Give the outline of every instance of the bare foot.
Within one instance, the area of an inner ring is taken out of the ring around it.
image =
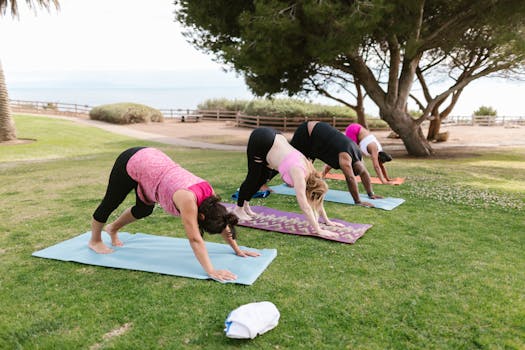
[[[94,242],[90,240],[88,244],[88,247],[94,251],[99,254],[109,254],[114,252],[114,250],[105,245],[102,241],[100,241]]]
[[[232,212],[237,216],[239,220],[246,221],[248,221],[252,220],[252,217],[247,214],[243,208],[239,207],[235,207]]]
[[[264,185],[260,187],[259,191],[263,191],[262,192],[266,191],[275,192],[266,184],[264,184]]]
[[[113,246],[117,246],[121,247],[123,246],[123,242],[118,238],[118,231],[113,230],[111,224],[107,224],[105,228],[105,231],[110,235],[112,244]]]
[[[253,212],[249,206],[246,206],[243,208],[245,213],[250,216],[252,217],[256,217],[258,215],[254,212]]]

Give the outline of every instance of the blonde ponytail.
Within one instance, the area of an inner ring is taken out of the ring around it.
[[[307,161],[308,170],[308,174],[306,177],[306,194],[307,200],[314,211],[317,215],[322,207],[325,196],[328,190],[328,187],[326,183],[322,178],[320,173],[315,169],[310,161]]]

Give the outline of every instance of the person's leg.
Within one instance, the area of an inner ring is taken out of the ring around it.
[[[104,226],[112,212],[124,201],[127,196],[138,184],[127,174],[126,165],[131,156],[142,148],[133,148],[125,151],[117,158],[111,172],[108,183],[106,193],[102,201],[93,214],[91,239],[87,245],[97,253],[110,253],[114,251],[105,245],[102,240],[101,233]],[[109,232],[113,246],[121,246],[122,242],[118,239],[118,235],[116,231]]]
[[[245,201],[249,201],[261,186],[266,179],[265,178],[261,184],[261,176],[267,176],[267,162],[266,157],[273,144],[276,133],[273,129],[267,128],[258,128],[253,131],[249,139],[247,149],[247,158],[248,172],[246,177],[240,187],[237,203],[239,207],[243,206]]]
[[[268,179],[270,170],[267,166],[266,157],[273,144],[276,133],[274,130],[267,128],[260,128],[253,131],[248,142],[247,150],[248,170],[247,176],[241,185],[239,190],[239,194],[237,202],[237,206],[233,212],[242,220],[250,220],[250,215],[254,215],[249,206],[249,202],[252,197],[266,181]]]

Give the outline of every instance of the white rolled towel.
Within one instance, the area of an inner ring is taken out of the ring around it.
[[[280,317],[280,313],[274,304],[267,301],[256,302],[243,305],[230,312],[225,321],[225,332],[227,337],[238,339],[251,339],[272,329],[277,326]]]

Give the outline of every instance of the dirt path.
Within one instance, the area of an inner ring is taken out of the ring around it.
[[[447,142],[431,144],[438,156],[458,156],[463,153],[471,154],[477,150],[484,148],[519,147],[525,147],[525,126],[452,126],[443,127],[441,131],[448,131],[450,136]],[[135,124],[126,127],[132,130],[146,132],[178,139],[192,141],[198,141],[217,144],[226,144],[240,146],[245,146],[252,129],[234,127],[233,122],[207,121],[195,123],[184,123],[174,120],[168,120],[163,123]],[[388,138],[390,131],[375,131],[374,133],[384,148],[388,151],[397,155],[406,155],[406,150],[401,140]],[[290,139],[293,132],[286,132],[285,136]]]
[[[108,131],[141,139],[154,141],[177,146],[226,150],[244,151],[252,129],[235,127],[232,121],[203,121],[195,123],[183,123],[177,120],[169,119],[162,123],[151,123],[124,125],[117,125],[91,120],[86,118],[54,116],[49,117],[71,120],[87,125],[99,127]],[[471,155],[477,151],[484,149],[507,147],[525,147],[525,126],[459,126],[452,125],[443,127],[441,131],[448,131],[450,136],[447,142],[431,144],[438,157],[456,157],[464,155]],[[392,153],[398,157],[407,157],[406,150],[401,140],[388,138],[390,131],[374,131],[374,133],[386,151]],[[293,136],[291,132],[283,133],[289,139]]]

